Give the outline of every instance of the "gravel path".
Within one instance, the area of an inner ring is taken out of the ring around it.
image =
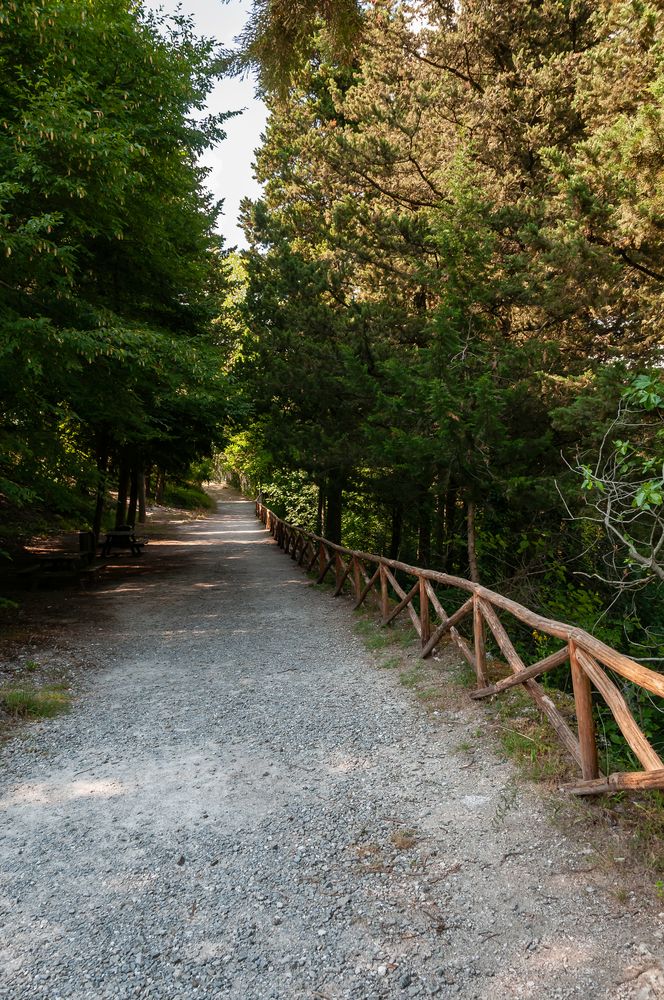
[[[347,605],[315,590],[254,519],[252,505],[228,490],[219,490],[219,513],[181,528],[168,573],[103,584],[94,594],[110,623],[102,635],[103,667],[69,715],[34,726],[2,749],[0,852],[0,996],[15,1000],[125,998],[236,998],[240,1000],[326,1000],[425,997],[647,1000],[664,995],[661,917],[639,913],[638,900],[619,902],[612,881],[585,843],[572,843],[553,827],[539,798],[525,788],[511,809],[512,768],[485,748],[465,763],[457,748],[477,728],[477,709],[449,710],[436,727],[389,671],[376,671],[356,634]]]

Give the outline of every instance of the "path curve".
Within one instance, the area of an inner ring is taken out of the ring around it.
[[[573,844],[553,828],[537,795],[522,790],[517,807],[509,809],[511,767],[485,750],[460,769],[458,747],[477,724],[477,714],[449,710],[436,728],[389,671],[376,671],[355,634],[348,605],[315,590],[254,519],[253,506],[229,490],[218,490],[219,512],[180,529],[169,573],[104,584],[94,597],[108,612],[102,669],[70,715],[35,726],[0,751],[0,997],[22,1000],[97,1000],[101,998],[232,998],[236,1000],[372,1000],[376,998],[426,997],[646,1000],[664,995],[661,924],[620,903],[584,844]]]

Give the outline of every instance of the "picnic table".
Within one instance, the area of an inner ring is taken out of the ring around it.
[[[113,548],[127,548],[131,549],[132,554],[140,556],[143,548],[147,543],[147,538],[137,538],[134,529],[131,524],[107,531],[104,541],[102,545],[101,553],[103,557],[109,557]]]

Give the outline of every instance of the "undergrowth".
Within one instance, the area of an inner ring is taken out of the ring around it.
[[[62,685],[54,685],[43,687],[36,687],[28,685],[0,687],[0,709],[13,719],[23,719],[51,718],[67,710],[70,706],[71,700],[67,688]]]
[[[214,500],[205,492],[201,486],[195,483],[188,482],[184,483],[166,484],[163,501],[165,505],[186,510],[212,510],[215,505]]]

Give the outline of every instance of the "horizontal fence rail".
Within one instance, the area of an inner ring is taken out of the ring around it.
[[[260,501],[256,501],[256,514],[284,551],[309,572],[316,570],[318,584],[333,574],[336,597],[346,588],[354,595],[356,609],[373,594],[377,595],[382,625],[387,625],[406,610],[421,642],[421,656],[427,658],[448,634],[476,673],[477,688],[470,697],[479,699],[498,694],[520,684],[541,710],[580,769],[582,779],[562,787],[580,796],[625,790],[664,789],[664,764],[638,725],[620,689],[606,672],[606,668],[653,694],[664,698],[664,675],[650,669],[611,648],[582,629],[538,615],[514,601],[467,579],[346,548],[280,519]],[[603,697],[629,747],[643,767],[643,771],[602,774],[599,767],[592,703],[592,687]],[[562,648],[526,668],[497,613],[502,610],[540,633],[561,640]],[[570,666],[577,725],[576,734],[546,692],[534,679],[568,661]],[[513,674],[491,685],[488,680],[486,645],[487,626]],[[469,596],[454,613],[448,616],[434,589],[435,583],[467,592]],[[473,646],[459,633],[457,626],[465,617],[472,617]],[[409,590],[404,589],[395,576],[397,572],[415,580]]]

